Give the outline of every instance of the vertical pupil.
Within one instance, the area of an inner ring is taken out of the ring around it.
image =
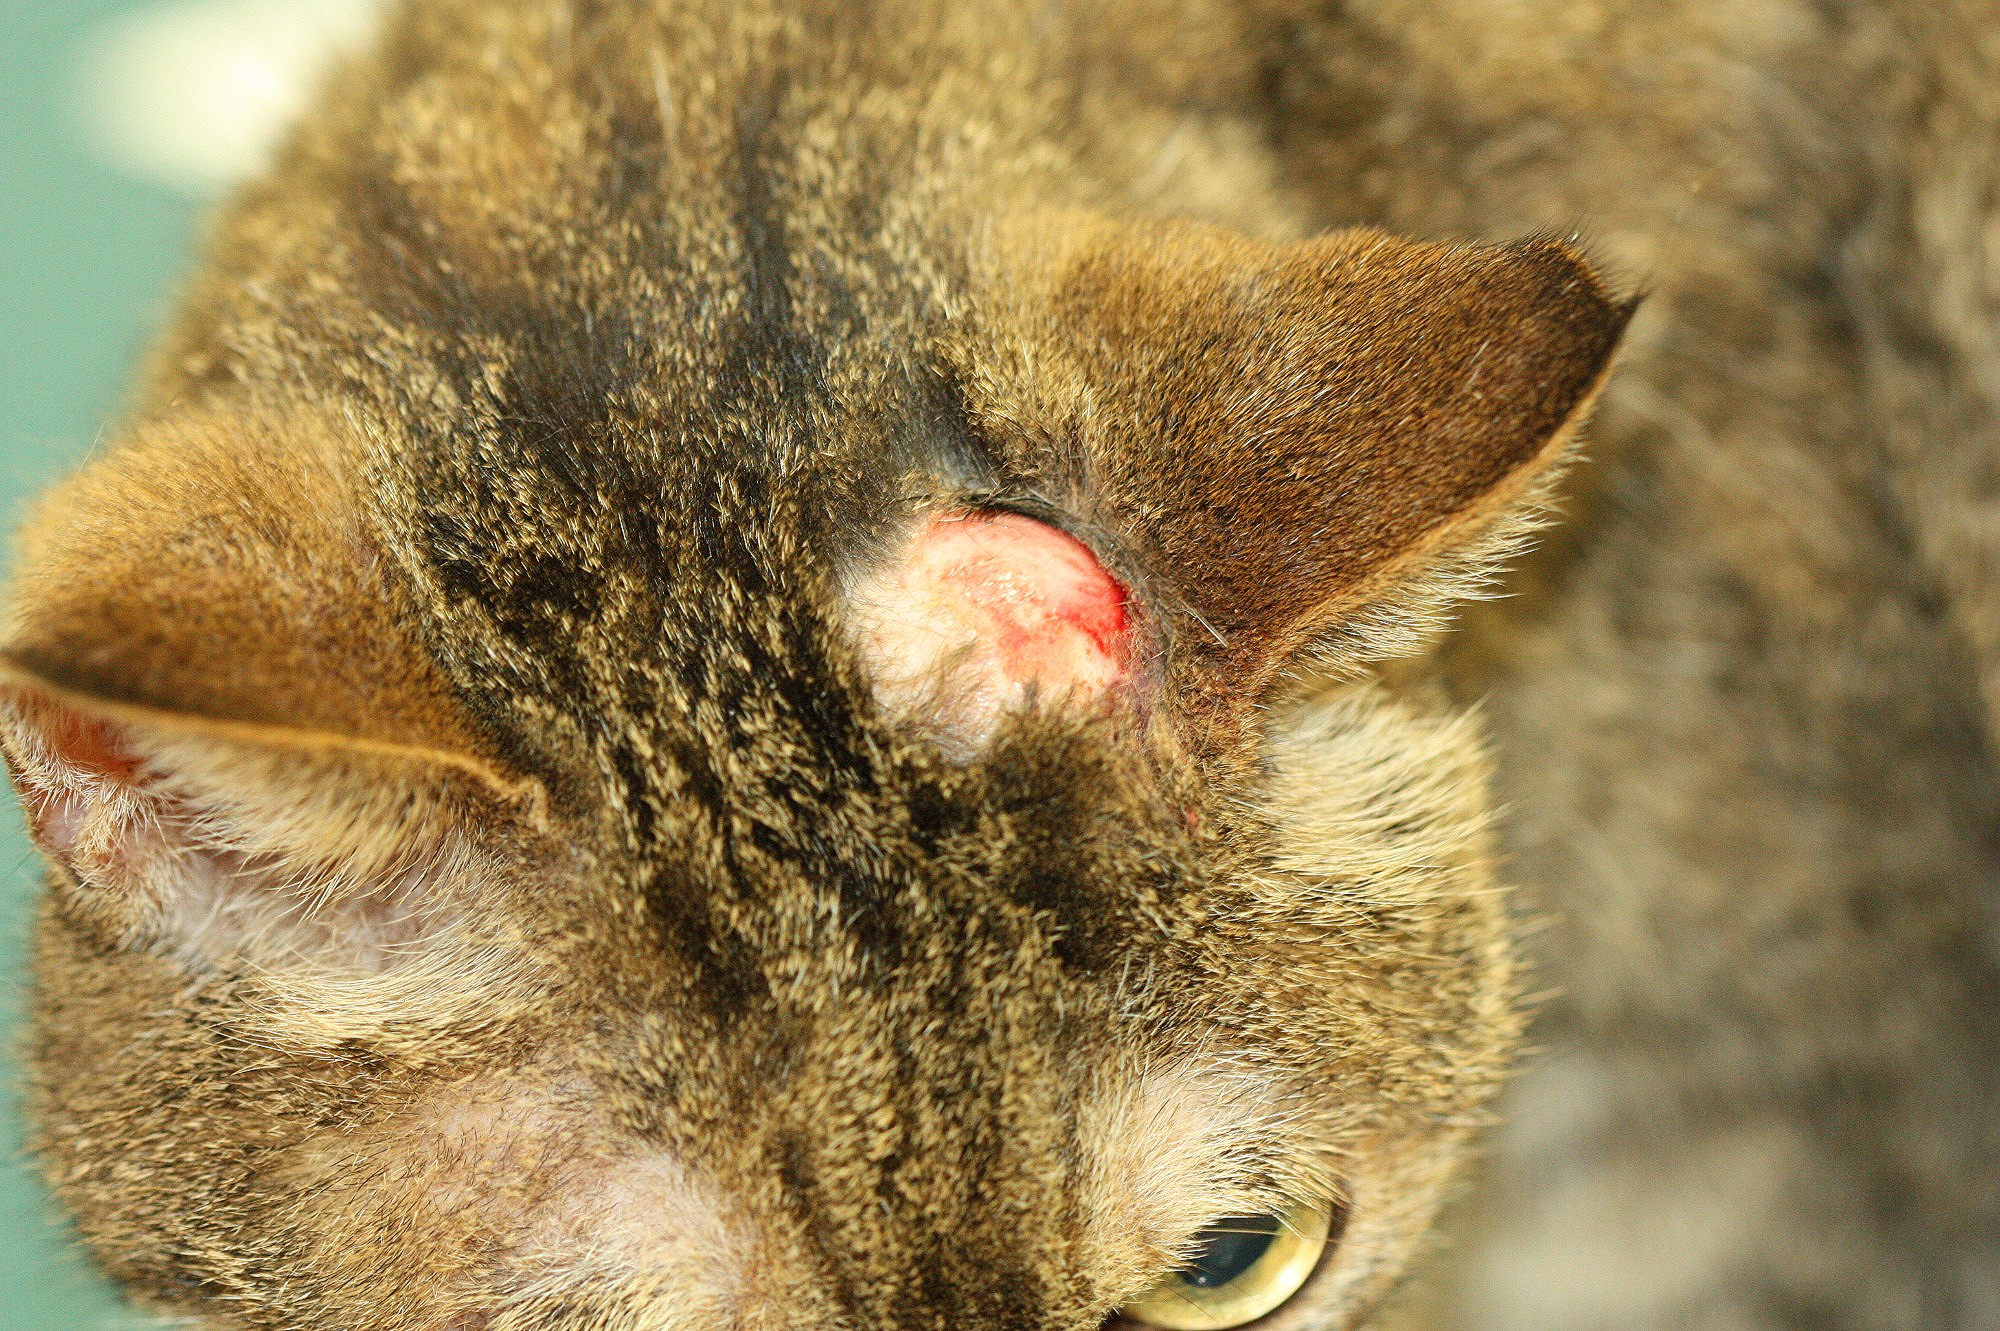
[[[1256,1265],[1273,1243],[1280,1229],[1280,1218],[1267,1215],[1232,1217],[1219,1220],[1204,1233],[1201,1246],[1178,1274],[1187,1285],[1202,1289],[1214,1289],[1228,1285]]]

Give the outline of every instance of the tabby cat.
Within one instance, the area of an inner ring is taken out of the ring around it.
[[[1976,4],[1686,0],[1510,7],[1440,0],[416,0],[230,205],[116,444],[50,497],[25,531],[4,639],[1,743],[52,875],[38,930],[32,1061],[40,1159],[104,1266],[148,1304],[216,1328],[655,1331],[799,1327],[1325,1331],[1363,1325],[1577,1328],[1979,1327],[1998,1318],[1991,705],[2000,705],[1991,565],[1993,266],[1994,26]],[[1553,229],[1583,218],[1605,260],[1650,285],[1572,528],[1539,557],[1525,596],[1435,651],[1440,626],[1540,521],[1636,305]],[[1384,1306],[1421,1255],[1547,986],[1538,1064],[1430,1279]],[[1521,968],[1521,920],[1554,907],[1539,974]],[[1512,913],[1499,885],[1520,879],[1546,894]],[[1499,727],[1497,799],[1477,699]]]

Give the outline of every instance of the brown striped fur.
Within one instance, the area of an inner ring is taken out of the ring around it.
[[[270,1328],[1095,1327],[1213,1220],[1316,1189],[1346,1204],[1341,1245],[1270,1331],[1361,1325],[1410,1264],[1522,1038],[1513,932],[1495,887],[1484,745],[1463,697],[1493,691],[1520,867],[1562,896],[1549,1037],[1585,1042],[1595,1138],[1525,1136],[1499,1158],[1494,1224],[1425,1317],[1500,1326],[1977,1326],[1979,1245],[1928,1180],[1975,1148],[1979,885],[1990,884],[1976,523],[1948,521],[1964,471],[1870,429],[1978,341],[1961,319],[1907,374],[1888,368],[1928,312],[1891,275],[1902,235],[1957,234],[1916,201],[1856,220],[1870,146],[1742,89],[1738,64],[1831,101],[1842,70],[1949,66],[1950,22],[1849,7],[1712,1],[1495,10],[1461,3],[421,0],[336,79],[271,171],[232,202],[116,446],[48,500],[28,532],[5,637],[6,751],[54,870],[39,933],[35,1106],[47,1172],[108,1268],[147,1301],[224,1326]],[[1137,698],[1104,711],[1037,697],[965,753],[878,705],[844,597],[930,511],[1008,507],[1075,533],[1134,593],[1143,661]],[[1522,607],[1483,618],[1441,672],[1402,664],[1521,541],[1598,390],[1631,308],[1548,228],[1581,218],[1656,289],[1579,536],[1554,549]],[[1659,1242],[1644,1226],[1690,1159],[1721,1196],[1755,1160],[1777,1181],[1679,1282],[1635,1283]],[[1924,1110],[1944,1153],[1876,1183],[1864,1070],[1895,1099],[1920,1065],[1958,1076]],[[1807,943],[1796,974],[1764,960],[1753,896]],[[1860,1025],[1903,1044],[1801,1019],[1829,983]],[[1718,439],[1749,480],[1690,489]],[[1955,101],[1914,75],[1884,118]],[[1583,1234],[1598,1246],[1581,1278],[1548,1263]],[[1908,955],[1905,988],[1866,978],[1874,957]],[[1706,675],[1657,643],[1719,643]],[[1893,545],[1903,504],[1929,535]],[[1844,34],[1819,69],[1815,23]]]

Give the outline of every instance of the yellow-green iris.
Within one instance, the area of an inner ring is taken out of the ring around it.
[[[1302,1287],[1328,1245],[1333,1211],[1328,1202],[1314,1200],[1298,1202],[1281,1214],[1229,1217],[1216,1221],[1197,1236],[1197,1248],[1187,1262],[1120,1309],[1121,1319],[1166,1331],[1223,1331],[1255,1321],[1280,1307]]]

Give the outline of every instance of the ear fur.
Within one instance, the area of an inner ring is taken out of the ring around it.
[[[425,745],[446,752],[472,752],[477,741],[430,659],[416,643],[355,488],[370,471],[369,441],[357,423],[303,410],[191,407],[135,428],[102,463],[88,467],[43,498],[21,537],[22,556],[0,641],[16,666],[82,694],[181,714]]]
[[[192,408],[138,426],[109,464],[89,467],[46,499],[28,530],[0,661],[0,739],[38,844],[62,870],[56,901],[107,945],[157,948],[209,965],[233,958],[263,965],[388,965],[400,940],[437,924],[448,883],[470,863],[467,829],[540,818],[539,793],[480,758],[472,727],[411,632],[352,488],[367,469],[367,441],[352,421],[250,407]]]
[[[1613,299],[1575,250],[1549,239],[1496,248],[1430,246],[1363,229],[1282,244],[1189,224],[1131,224],[1096,216],[1062,216],[1001,230],[956,364],[972,415],[1018,478],[1105,535],[1114,562],[1131,566],[1172,633],[1169,683],[1196,713],[1241,715],[1298,653],[1336,641],[1349,662],[1407,649],[1423,578],[1459,552],[1496,545],[1496,521],[1524,509],[1560,459],[1595,398],[1633,305]],[[1459,568],[1458,589],[1482,570]]]
[[[543,823],[540,788],[509,779],[478,760],[415,746],[251,723],[221,721],[88,697],[0,660],[0,741],[37,845],[64,872],[57,900],[106,945],[152,948],[204,965],[232,961],[272,967],[305,964],[364,970],[385,965],[397,947],[443,920],[451,887],[480,853],[466,829]]]

